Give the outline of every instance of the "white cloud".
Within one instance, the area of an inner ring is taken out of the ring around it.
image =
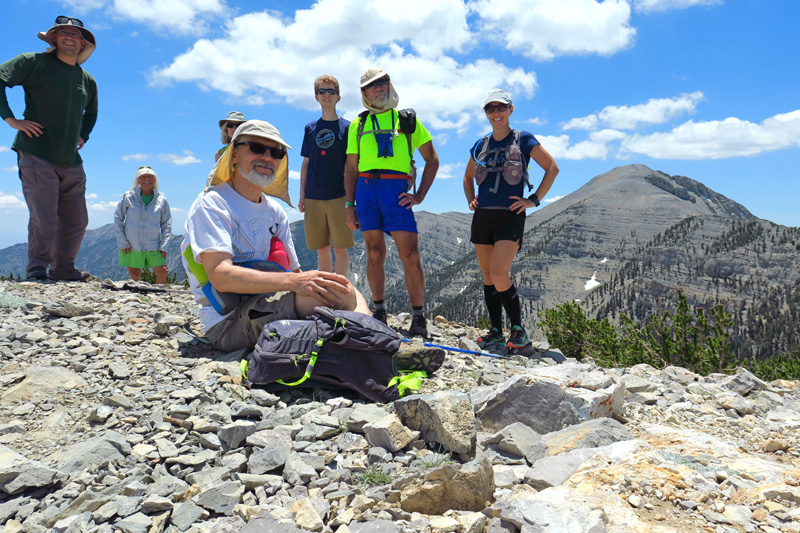
[[[549,198],[544,199],[543,202],[548,204],[551,203],[555,202],[563,198],[564,196],[562,195],[560,196],[556,196]]]
[[[134,154],[126,155],[122,156],[122,160],[127,161],[138,161],[145,160],[152,157],[150,154],[144,154],[140,153],[138,154]]]
[[[556,159],[580,160],[587,159],[606,159],[611,148],[608,143],[621,140],[626,137],[626,133],[615,130],[609,129],[605,129],[594,132],[590,132],[589,139],[570,145],[570,139],[568,135],[553,136],[543,135],[535,135],[545,149]]]
[[[465,165],[464,163],[452,163],[450,164],[443,164],[439,166],[436,176],[436,179],[455,179],[453,178],[461,179],[463,178]],[[421,178],[421,171],[419,175]]]
[[[226,9],[225,1],[215,0],[112,0],[111,11],[115,16],[150,26],[167,29],[180,33],[204,32],[205,21],[212,17],[223,15]]]
[[[27,209],[26,203],[20,199],[17,195],[13,194],[5,193],[0,190],[0,209]]]
[[[271,12],[248,13],[228,21],[225,35],[215,39],[199,39],[187,53],[174,58],[170,64],[153,72],[152,83],[195,82],[202,88],[221,91],[245,102],[283,102],[310,110],[318,110],[317,104],[310,95],[314,72],[334,73],[342,84],[342,100],[339,107],[344,116],[351,118],[363,108],[357,85],[361,72],[377,64],[390,73],[402,107],[415,107],[424,125],[436,129],[464,130],[481,115],[480,104],[488,90],[501,79],[505,88],[530,99],[537,88],[536,75],[521,68],[511,69],[491,58],[461,64],[444,53],[464,51],[476,38],[468,32],[466,5],[458,0],[427,1],[415,0],[404,5],[402,10],[387,10],[384,3],[376,0],[321,0],[308,9],[295,11],[293,19],[284,19]],[[252,50],[269,59],[268,69],[260,62],[232,61],[242,50]]]
[[[9,172],[16,172],[19,170],[17,166],[15,165],[16,166],[6,167],[0,168],[0,171]]]
[[[4,146],[0,145],[0,153],[6,152],[10,151],[10,148],[8,146]]]
[[[299,171],[293,170],[289,170],[288,175],[289,179],[296,180],[300,180],[301,174]]]
[[[96,200],[98,197],[98,195],[94,193],[87,193],[85,196],[87,200]]]
[[[636,30],[630,26],[630,7],[625,0],[607,0],[603,2],[591,0],[478,0],[470,3],[470,10],[478,14],[482,20],[484,34],[493,34],[504,41],[506,48],[536,60],[551,60],[557,55],[588,54],[610,55],[632,45]]]
[[[636,11],[646,13],[673,10],[674,9],[682,9],[698,5],[711,5],[720,4],[722,0],[634,0],[633,5]]]
[[[621,152],[640,154],[659,159],[686,159],[690,160],[717,159],[757,155],[767,152],[790,147],[800,147],[800,109],[791,112],[770,117],[758,124],[732,117],[721,121],[687,122],[670,131],[648,135],[634,135],[624,140],[621,146]]]
[[[109,201],[105,202],[93,202],[87,203],[87,207],[90,213],[96,214],[103,213],[114,212],[119,202],[115,201]]]
[[[574,118],[568,121],[561,126],[562,130],[592,130],[597,128],[599,124],[599,120],[597,114],[593,114],[583,117]]]
[[[607,106],[598,113],[572,119],[563,125],[561,129],[568,130],[574,129],[585,130],[591,130],[603,125],[618,129],[634,129],[640,125],[657,124],[663,123],[680,115],[693,113],[697,105],[704,97],[702,92],[698,91],[690,94],[683,94],[677,97],[660,99],[650,99],[644,104],[629,106]]]
[[[183,155],[171,154],[159,154],[158,156],[159,160],[172,163],[172,164],[180,166],[191,164],[201,163],[204,161],[194,156],[193,152],[188,150],[183,150]]]
[[[547,123],[547,120],[544,119],[540,117],[533,117],[528,119],[520,121],[523,122],[521,123],[528,124],[539,125],[543,125]]]

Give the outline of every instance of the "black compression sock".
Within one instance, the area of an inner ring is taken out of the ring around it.
[[[510,288],[505,291],[499,293],[499,297],[513,327],[515,325],[521,326],[521,308],[518,294],[515,286],[512,284]]]
[[[484,294],[490,321],[492,327],[496,328],[500,331],[502,331],[502,309],[503,305],[499,294],[494,285],[484,285]]]

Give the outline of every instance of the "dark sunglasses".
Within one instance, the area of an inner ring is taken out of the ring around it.
[[[55,24],[71,24],[75,26],[84,27],[83,22],[79,19],[73,17],[63,16],[58,16],[55,20]]]
[[[226,128],[230,129],[231,128],[238,128],[238,126],[242,123],[232,123],[230,122],[226,124]]]
[[[339,92],[335,89],[327,88],[321,88],[317,90],[317,95],[321,96],[327,94],[333,95],[337,95],[338,93]]]
[[[500,103],[498,104],[489,104],[484,107],[485,113],[492,113],[496,111],[504,112],[509,109],[509,104]]]
[[[250,151],[256,155],[262,155],[269,151],[270,157],[277,160],[281,160],[286,154],[286,150],[281,147],[272,147],[256,141],[246,141],[244,142],[238,142],[233,145],[236,146],[247,145]]]
[[[367,89],[377,87],[382,87],[388,85],[390,80],[387,78],[382,78],[372,82],[366,86],[365,85],[365,89]]]

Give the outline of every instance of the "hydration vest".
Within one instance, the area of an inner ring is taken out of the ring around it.
[[[389,134],[392,137],[400,133],[406,136],[410,161],[409,180],[407,190],[413,189],[413,193],[416,194],[416,176],[417,172],[413,155],[413,151],[411,135],[416,131],[416,113],[414,109],[409,108],[397,111],[399,128],[393,128],[396,123],[395,118],[395,110],[391,109],[391,122],[393,127],[390,129],[378,129],[377,120],[372,114],[374,130],[367,132],[369,134],[377,135]],[[360,120],[358,126],[356,143],[357,153],[360,153],[360,141],[363,135],[365,135],[364,130],[366,119],[370,115],[369,110],[365,110],[358,114]],[[391,157],[394,153],[378,156],[381,157]],[[381,143],[379,142],[379,150],[381,150]]]
[[[529,191],[532,187],[528,179],[528,174],[521,148],[519,130],[512,130],[512,135],[509,135],[505,144],[497,148],[489,149],[491,134],[486,135],[480,145],[480,150],[476,155],[473,149],[472,155],[476,163],[474,176],[477,184],[482,185],[490,173],[494,172],[496,177],[495,184],[489,191],[495,194],[498,190],[501,176],[511,186],[517,185],[524,179]],[[497,163],[502,160],[502,165]]]

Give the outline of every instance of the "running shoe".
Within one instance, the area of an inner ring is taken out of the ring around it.
[[[418,335],[424,338],[428,337],[427,323],[424,316],[413,316],[412,319],[411,326],[409,329],[409,333],[412,337]]]
[[[380,321],[385,324],[387,324],[387,311],[384,309],[375,309],[372,313],[372,317]]]
[[[476,342],[481,349],[505,348],[506,342],[502,333],[502,332],[495,327],[492,327],[488,333],[478,338]]]
[[[507,348],[512,349],[520,349],[530,347],[532,344],[527,335],[524,329],[521,326],[515,325],[512,326],[511,335],[506,345]]]
[[[439,369],[443,364],[445,360],[446,351],[441,348],[409,345],[405,342],[393,357],[396,366],[399,371],[417,371],[421,370],[432,373]]]

